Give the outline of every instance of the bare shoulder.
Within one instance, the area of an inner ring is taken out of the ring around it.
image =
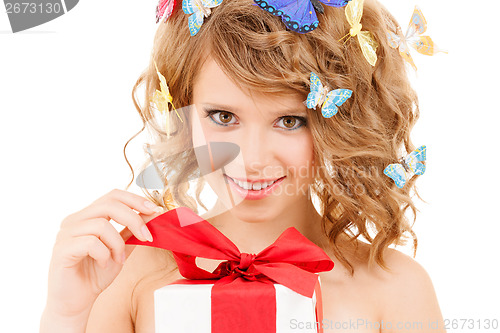
[[[395,249],[389,248],[385,252],[384,258],[389,271],[383,270],[380,266],[373,270],[373,274],[374,282],[377,286],[377,296],[384,305],[381,314],[381,320],[386,323],[391,322],[393,330],[388,330],[387,332],[398,332],[405,328],[405,332],[421,332],[432,328],[433,333],[444,332],[442,321],[442,316],[432,281],[424,267],[411,257]]]
[[[356,246],[344,252],[348,261],[353,265],[354,275],[350,276],[347,269],[338,264],[336,276],[332,273],[334,285],[342,288],[332,289],[337,296],[342,294],[342,300],[337,307],[330,305],[332,318],[340,313],[347,313],[346,318],[365,318],[378,322],[384,333],[401,332],[429,332],[440,333],[444,332],[442,315],[431,279],[424,267],[411,257],[397,250],[389,248],[385,250],[384,259],[388,271],[376,264],[371,267],[368,266],[368,257],[371,245],[360,241],[355,241]]]
[[[390,271],[387,271],[378,266],[375,275],[379,281],[386,284],[390,281],[391,289],[399,288],[398,293],[408,289],[406,292],[412,292],[416,294],[423,292],[427,292],[434,291],[430,276],[421,264],[411,257],[395,249],[387,248],[384,254],[384,259]]]

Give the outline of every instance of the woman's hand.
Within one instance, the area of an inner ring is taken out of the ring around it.
[[[94,302],[101,292],[108,287],[118,274],[127,256],[125,249],[125,241],[132,234],[142,241],[152,241],[151,235],[142,217],[137,214],[134,210],[145,215],[150,215],[160,212],[162,208],[153,204],[142,197],[126,191],[115,189],[95,201],[87,207],[66,217],[62,222],[53,250],[49,271],[48,294],[46,307],[42,319],[41,327],[49,327],[47,321],[55,320],[68,326],[72,323],[85,325]],[[110,219],[126,227],[120,234],[109,221]]]

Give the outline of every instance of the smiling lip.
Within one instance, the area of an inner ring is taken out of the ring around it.
[[[270,195],[279,185],[283,181],[285,177],[282,177],[278,179],[270,186],[264,189],[258,190],[247,190],[243,188],[236,184],[232,178],[226,175],[224,175],[228,181],[232,189],[242,197],[248,200],[258,200],[266,197]]]
[[[226,175],[229,179],[230,178],[243,182],[252,183],[262,183],[267,182],[269,183],[280,179],[284,177],[282,177],[273,179],[263,179],[253,180],[240,178],[234,177],[230,177]]]

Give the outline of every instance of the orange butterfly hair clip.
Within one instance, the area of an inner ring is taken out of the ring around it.
[[[418,6],[416,5],[408,27],[406,34],[403,36],[399,26],[396,33],[389,31],[387,32],[388,40],[391,47],[398,49],[400,54],[406,62],[407,61],[415,70],[418,70],[409,52],[409,46],[413,47],[419,53],[430,56],[434,55],[439,52],[448,53],[448,51],[440,50],[429,36],[421,36],[427,29],[427,24],[426,20]]]

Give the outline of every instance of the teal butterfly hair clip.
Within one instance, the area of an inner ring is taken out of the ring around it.
[[[347,99],[351,97],[352,91],[348,89],[339,89],[328,91],[328,88],[324,87],[319,78],[315,73],[311,72],[310,77],[310,92],[305,102],[306,106],[310,109],[316,109],[317,105],[321,105],[321,109],[323,117],[330,118],[338,112],[338,107],[342,105]]]
[[[209,16],[211,13],[211,8],[219,6],[222,2],[222,0],[182,0],[182,8],[185,14],[193,14],[189,17],[188,22],[189,29],[191,36],[196,35],[199,31],[204,21],[204,18]]]
[[[405,157],[401,159],[401,163],[397,163],[388,165],[384,170],[384,174],[394,180],[397,187],[402,188],[406,183],[414,174],[418,175],[422,175],[425,173],[426,167],[424,163],[421,163],[426,161],[426,147],[427,146],[423,145],[413,151]]]

